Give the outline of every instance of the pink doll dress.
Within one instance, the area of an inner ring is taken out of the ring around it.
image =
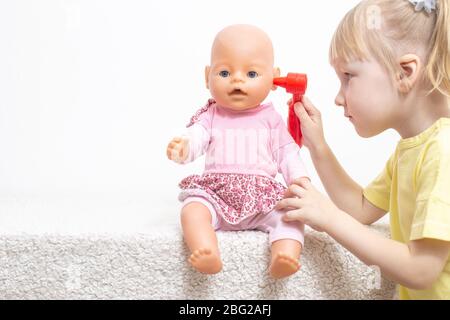
[[[290,135],[281,117],[270,103],[261,105],[252,109],[243,111],[235,111],[219,106],[214,100],[210,99],[207,104],[194,115],[188,125],[189,151],[188,159],[184,163],[191,162],[206,152],[205,169],[203,175],[192,175],[185,178],[180,182],[179,186],[182,190],[178,200],[183,201],[191,197],[200,197],[208,201],[223,218],[229,224],[235,225],[254,215],[270,213],[282,198],[286,187],[275,179],[276,173],[281,172],[286,183],[290,184],[293,179],[307,176],[306,171],[300,157],[299,148]]]

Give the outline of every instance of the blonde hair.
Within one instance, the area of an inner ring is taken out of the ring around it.
[[[429,14],[424,11],[416,12],[413,5],[408,0],[365,0],[348,12],[339,25],[333,37],[330,48],[329,57],[332,64],[338,59],[348,62],[352,60],[367,60],[371,55],[390,72],[393,79],[397,79],[402,72],[397,59],[404,54],[413,53],[419,56],[425,67],[421,79],[430,87],[430,93],[436,90],[450,98],[450,0],[437,0],[437,9]]]

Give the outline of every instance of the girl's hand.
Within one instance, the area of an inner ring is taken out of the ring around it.
[[[278,203],[276,207],[277,210],[283,210],[287,211],[285,216],[283,218],[284,221],[299,221],[308,225],[319,232],[328,230],[328,227],[337,216],[340,211],[333,202],[318,191],[307,178],[301,178],[293,181],[293,184],[288,189],[285,194],[285,198]]]
[[[187,158],[189,154],[189,141],[187,138],[181,137],[176,137],[168,144],[167,151],[166,151],[168,159],[178,163],[184,163],[184,162]]]
[[[296,114],[299,119],[301,124],[301,128],[303,136],[303,143],[309,150],[314,151],[314,149],[319,148],[325,144],[325,140],[323,130],[321,115],[320,111],[315,107],[307,97],[303,97],[302,101],[295,104],[294,109]],[[290,100],[288,104],[292,103]]]

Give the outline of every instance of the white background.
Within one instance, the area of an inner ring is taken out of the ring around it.
[[[178,213],[177,184],[185,175],[202,172],[204,157],[185,167],[169,162],[165,154],[166,145],[173,136],[182,132],[191,115],[210,98],[204,83],[204,67],[209,61],[210,46],[216,33],[225,26],[236,23],[254,24],[265,30],[273,40],[277,64],[283,72],[303,72],[309,75],[308,95],[322,112],[327,140],[344,167],[356,181],[364,186],[380,172],[399,138],[392,130],[372,139],[361,139],[343,115],[343,110],[333,105],[340,83],[328,62],[328,46],[333,33],[344,14],[359,1],[354,0],[294,1],[236,0],[219,1],[181,0],[158,1],[66,0],[18,1],[0,0],[0,200],[0,224],[13,223],[28,212],[34,218],[29,228],[39,228],[40,215],[53,211],[52,219],[70,220],[71,215],[94,214],[100,210],[109,215],[131,215],[135,213],[176,220]],[[288,95],[280,89],[268,97],[282,114],[286,116]],[[315,184],[323,189],[305,149],[303,156]],[[79,199],[102,200],[96,205],[77,205]],[[25,199],[42,199],[48,206],[33,206]]]

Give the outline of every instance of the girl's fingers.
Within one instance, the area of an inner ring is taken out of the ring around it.
[[[291,198],[287,198],[285,199],[280,200],[277,204],[276,204],[274,209],[277,210],[281,210],[287,206],[286,202],[284,201],[289,199]]]
[[[287,198],[279,201],[277,205],[275,207],[276,210],[282,210],[288,208],[300,208],[302,205],[302,203],[300,199],[296,198]]]
[[[302,187],[304,189],[309,189],[312,185],[310,179],[306,177],[301,177],[303,178],[296,179],[291,183],[294,183],[290,186],[292,186],[296,185]]]
[[[287,188],[284,193],[283,199],[284,198],[291,198],[295,196],[289,188]]]
[[[283,216],[283,220],[287,222],[294,221],[299,221],[303,222],[303,216],[301,210],[291,210],[293,211],[289,211]]]
[[[292,184],[289,188],[289,189],[293,196],[300,197],[300,198],[304,196],[306,192],[306,191],[303,187],[296,184]]]
[[[303,104],[304,107],[309,116],[314,117],[314,116],[318,116],[320,115],[320,111],[316,108],[308,98],[304,96],[302,100]]]
[[[309,115],[304,107],[304,104],[301,102],[297,102],[294,106],[294,110],[296,114],[302,123],[307,123],[312,121]]]
[[[294,180],[290,186],[285,190],[283,198],[285,199],[288,198],[303,197],[306,192],[306,189],[299,184],[302,183],[302,179],[308,179],[306,178],[302,178],[300,179]]]

